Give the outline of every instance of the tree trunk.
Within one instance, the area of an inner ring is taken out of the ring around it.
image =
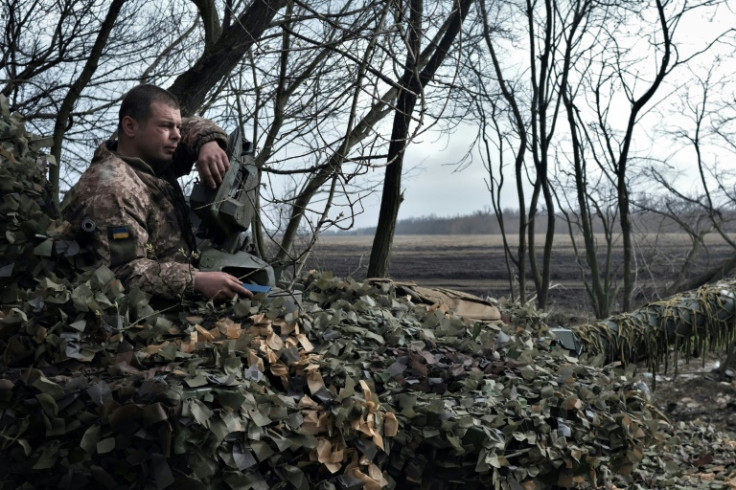
[[[225,28],[220,36],[210,49],[205,51],[193,66],[175,80],[169,89],[180,101],[182,116],[193,116],[202,104],[208,91],[228,75],[241,60],[245,54],[269,26],[278,11],[286,4],[286,0],[255,0],[247,10],[229,27]]]
[[[57,207],[59,206],[61,149],[65,133],[72,124],[71,115],[75,105],[83,90],[91,79],[97,69],[99,61],[110,34],[122,8],[127,0],[113,0],[110,6],[93,45],[91,51],[79,76],[71,86],[60,106],[55,122],[53,133],[53,143],[51,149],[51,153],[57,161],[49,170],[49,181],[53,198]]]
[[[733,255],[714,267],[698,275],[689,275],[686,281],[679,285],[679,290],[687,290],[700,287],[708,283],[724,279],[725,276],[736,268],[736,255]],[[678,291],[672,291],[672,293],[676,293]]]
[[[418,91],[432,79],[448,53],[450,47],[461,30],[463,22],[474,0],[461,0],[447,23],[448,27],[432,57],[422,71],[417,75],[417,70],[411,68],[411,63],[417,59],[412,57],[412,53],[408,54],[407,70],[402,80],[403,89],[400,95],[389,150],[389,164],[387,168],[379,220],[372,248],[368,273],[368,277],[384,277],[388,274],[391,249],[401,197],[400,187],[403,156],[407,144],[408,128],[418,95]],[[422,1],[412,1],[412,15],[416,9],[416,5]],[[418,46],[414,56],[418,56]],[[394,153],[397,157],[392,160]]]
[[[584,243],[586,262],[589,268],[591,285],[589,291],[592,304],[596,318],[603,318],[609,315],[609,297],[603,285],[603,279],[601,275],[596,250],[595,235],[592,217],[589,211],[587,170],[582,154],[583,148],[578,136],[577,126],[575,122],[575,116],[572,102],[565,93],[563,98],[567,113],[570,129],[573,152],[573,159],[575,174],[576,195],[580,214],[580,222]]]
[[[526,255],[527,205],[524,188],[524,163],[528,140],[528,133],[514,92],[504,76],[491,37],[491,29],[488,24],[485,1],[481,0],[480,4],[483,15],[483,36],[491,57],[496,77],[503,96],[511,108],[513,115],[513,123],[518,134],[519,140],[514,162],[514,171],[516,186],[516,196],[519,208],[518,243],[516,259],[514,258],[507,240],[507,236],[501,221],[502,234],[506,260],[514,262],[517,271],[516,276],[518,280],[519,300],[522,304],[526,302]],[[511,280],[511,294],[513,299],[514,293],[513,280]],[[514,272],[507,266],[510,275]]]
[[[418,56],[421,48],[423,0],[412,0],[410,4],[410,20],[406,64],[401,83],[402,88],[399,94],[395,113],[387,159],[388,163],[386,169],[378,221],[370,256],[367,277],[386,277],[390,266],[390,254],[400,205],[403,199],[401,191],[401,178],[403,170],[403,160],[409,137],[410,124],[419,93],[422,89],[419,78]]]
[[[298,196],[294,199],[290,216],[280,244],[279,250],[274,259],[275,269],[280,270],[290,259],[290,251],[309,203],[314,195],[342,164],[346,160],[349,149],[369,135],[369,130],[389,113],[388,105],[395,97],[397,90],[392,87],[373,107],[365,117],[344,138],[344,142],[336,152],[332,154],[323,168],[309,180]]]
[[[371,128],[391,112],[390,103],[398,97],[398,85],[389,89],[351,131],[344,138],[344,144],[328,159],[326,164],[305,186],[293,203],[291,215],[283,235],[278,253],[273,261],[279,269],[289,260],[290,250],[308,205],[314,195],[319,189],[332,175],[346,159],[350,148],[368,136]],[[420,77],[421,85],[425,84],[434,74],[449,50],[466,15],[473,0],[462,0],[459,9],[455,11],[455,15],[448,20],[446,29],[439,29],[445,33],[438,43],[434,43],[425,49],[421,59],[428,59]]]
[[[656,3],[662,30],[664,51],[660,67],[651,85],[641,98],[633,102],[632,109],[630,114],[621,152],[616,167],[617,193],[624,250],[624,257],[623,272],[624,276],[623,311],[629,311],[632,306],[633,294],[635,281],[634,270],[634,260],[635,256],[631,225],[629,194],[627,175],[628,154],[633,137],[633,130],[641,111],[657,91],[669,68],[672,43],[662,0],[657,0]]]

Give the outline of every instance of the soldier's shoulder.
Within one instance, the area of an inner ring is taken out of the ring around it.
[[[134,170],[121,159],[112,153],[103,158],[94,160],[91,165],[87,168],[73,188],[72,191],[76,199],[86,199],[91,196],[102,194],[117,194],[121,192],[130,192],[138,195],[145,186]]]
[[[102,183],[107,181],[119,183],[130,180],[139,180],[135,171],[122,159],[114,153],[108,153],[102,157],[95,159],[84,173],[81,179],[99,181]]]

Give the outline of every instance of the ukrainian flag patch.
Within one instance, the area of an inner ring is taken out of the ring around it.
[[[117,227],[112,227],[111,236],[113,240],[120,240],[127,239],[132,235],[128,226],[115,226]]]
[[[137,243],[134,229],[130,226],[124,225],[107,226],[107,231],[110,259],[110,266],[115,267],[133,260],[137,257]]]

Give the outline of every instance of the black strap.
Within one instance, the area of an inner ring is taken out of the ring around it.
[[[197,248],[195,234],[189,216],[189,211],[186,199],[180,185],[173,172],[169,171],[163,178],[169,185],[166,190],[168,199],[172,202],[176,215],[177,220],[181,228],[182,236],[187,244],[190,252],[196,252]]]

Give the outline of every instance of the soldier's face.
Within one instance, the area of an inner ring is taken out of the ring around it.
[[[160,102],[152,102],[150,110],[150,117],[145,121],[139,123],[134,140],[140,157],[153,166],[170,162],[181,139],[181,116],[179,110]]]

